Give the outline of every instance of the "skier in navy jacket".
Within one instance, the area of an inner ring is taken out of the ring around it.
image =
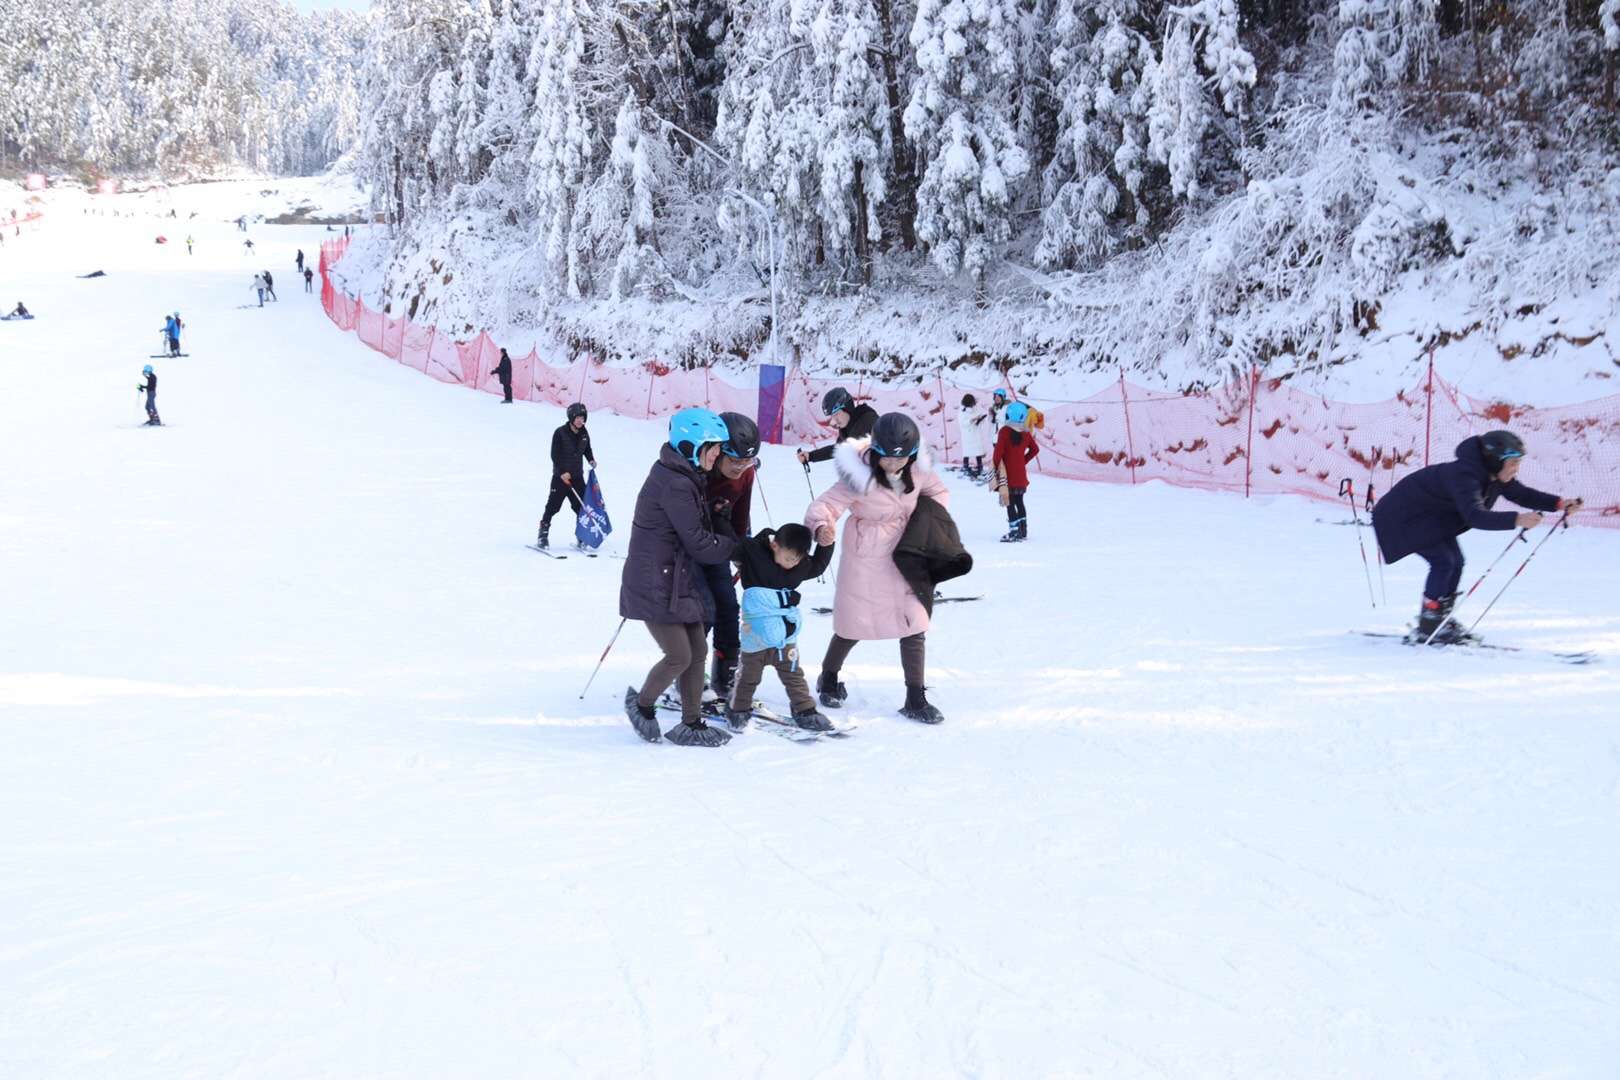
[[[1495,431],[1463,440],[1457,447],[1455,461],[1422,468],[1399,481],[1377,504],[1372,515],[1374,528],[1384,559],[1392,564],[1414,552],[1430,564],[1418,624],[1412,636],[1417,640],[1448,644],[1466,639],[1461,626],[1449,617],[1456,600],[1465,559],[1456,538],[1470,529],[1505,531],[1541,525],[1544,512],[1579,509],[1583,500],[1562,498],[1523,485],[1515,479],[1526,452],[1522,439],[1508,431]],[[1496,511],[1491,508],[1502,496],[1531,512]]]

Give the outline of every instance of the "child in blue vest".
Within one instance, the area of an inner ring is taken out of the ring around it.
[[[803,524],[792,523],[775,530],[766,529],[739,544],[732,558],[739,564],[742,587],[739,667],[727,717],[734,730],[746,728],[754,703],[753,697],[767,666],[775,668],[788,695],[795,725],[814,732],[832,730],[832,724],[817,709],[799,660],[797,644],[802,623],[797,586],[824,573],[832,557],[833,543],[818,544],[811,555],[812,533]]]

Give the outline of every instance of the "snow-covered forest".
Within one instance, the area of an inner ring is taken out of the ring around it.
[[[1295,369],[1339,363],[1403,290],[1444,297],[1452,319],[1407,315],[1418,344],[1573,297],[1593,299],[1601,325],[1620,307],[1620,177],[1616,93],[1620,0],[1341,0],[564,0],[384,0],[366,56],[362,166],[395,230],[350,254],[349,283],[399,312],[462,328],[527,327],[602,353],[699,360],[755,352],[768,335],[770,266],[776,260],[783,336],[790,348],[893,372],[924,350],[938,363],[1053,357],[1071,365],[1152,367],[1175,353],[1193,382],[1253,363]]]
[[[272,174],[309,174],[323,170],[354,144],[359,132],[359,68],[366,37],[366,17],[345,10],[301,13],[289,5],[261,0],[0,0],[0,162],[29,168],[82,167],[99,173],[159,169],[166,175],[198,174],[233,164]]]

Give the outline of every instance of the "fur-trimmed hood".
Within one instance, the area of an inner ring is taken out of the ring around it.
[[[839,479],[857,493],[864,495],[871,489],[874,479],[869,463],[870,437],[866,436],[839,442],[834,452],[833,461]],[[933,460],[928,444],[924,441],[920,443],[915,463],[932,472]]]

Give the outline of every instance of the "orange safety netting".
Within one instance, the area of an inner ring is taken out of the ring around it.
[[[1084,400],[1062,401],[1012,393],[1044,414],[1037,475],[1123,484],[1159,480],[1176,485],[1251,494],[1296,494],[1342,502],[1345,480],[1362,506],[1370,486],[1379,495],[1412,470],[1451,458],[1455,444],[1472,434],[1507,426],[1524,438],[1534,458],[1525,479],[1537,488],[1588,500],[1587,522],[1620,528],[1620,395],[1556,408],[1521,407],[1471,398],[1433,374],[1432,356],[1426,380],[1389,401],[1356,405],[1328,400],[1253,373],[1238,383],[1195,395],[1149,391],[1119,378]],[[607,366],[589,357],[556,367],[532,352],[513,359],[514,398],[565,404],[574,400],[624,416],[654,418],[694,404],[753,415],[759,401],[756,388],[731,386],[705,368],[685,371],[651,360],[635,366]],[[346,238],[321,245],[322,303],[333,322],[392,359],[439,379],[498,394],[500,386],[492,374],[501,350],[485,333],[465,342],[373,311],[334,287],[325,271],[348,248]],[[852,393],[881,412],[902,411],[914,417],[937,454],[952,461],[962,454],[956,407],[968,391],[985,407],[995,387],[964,385],[939,374],[915,387],[896,388],[857,381]],[[795,369],[783,389],[783,442],[807,444],[828,441],[830,430],[820,424],[819,402],[827,389],[850,381],[810,378]]]

